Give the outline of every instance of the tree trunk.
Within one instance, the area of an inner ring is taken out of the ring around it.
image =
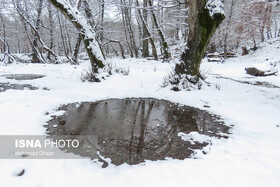
[[[8,64],[15,62],[15,60],[10,53],[9,47],[7,43],[1,38],[1,37],[0,35],[0,40],[3,44],[5,49],[4,54],[4,58],[2,59],[0,59],[0,61],[3,61],[4,63],[5,60],[6,55],[8,59],[7,61],[7,65]]]
[[[148,41],[150,41],[152,48],[152,53],[155,60],[159,59],[158,58],[157,52],[154,41],[147,27],[144,16],[142,15],[140,10],[138,8],[138,14],[140,18],[140,19],[142,22],[143,29],[142,29],[144,32],[144,29],[148,38]],[[140,1],[136,0],[136,5],[139,6],[139,2]],[[143,44],[143,51],[144,49],[144,42]]]
[[[177,13],[175,14],[179,14],[175,17],[177,17],[176,22],[175,38],[177,40],[179,40],[180,24],[181,26],[180,21],[180,4],[181,6],[180,2],[176,7],[176,11]]]
[[[49,27],[50,33],[49,32],[50,36],[50,50],[52,50],[54,46],[54,22],[53,15],[53,11],[51,7],[51,4],[48,4],[48,13],[50,28]],[[50,61],[51,59],[51,54],[49,51],[47,57]]]
[[[87,24],[87,19],[80,13],[76,7],[75,8],[70,5],[72,4],[70,4],[64,0],[59,0],[61,1],[55,0],[47,0],[56,7],[68,20],[72,22],[72,23],[75,27],[80,33],[83,39],[85,47],[86,50],[90,60],[92,68],[93,73],[98,73],[98,69],[104,67],[104,62],[105,60],[98,43],[95,38],[96,34],[94,30],[92,29],[90,25]]]
[[[39,40],[41,43],[42,41],[38,32],[41,14],[39,9],[42,9],[42,5],[39,6],[37,18],[36,26],[34,26],[30,23],[29,18],[29,10],[26,4],[24,4],[24,9],[20,6],[19,1],[17,1],[13,0],[13,3],[16,8],[17,13],[19,14],[22,19],[23,25],[24,25],[24,29],[30,43],[30,45],[32,49],[32,62],[35,63],[46,63],[42,54],[41,53],[38,49],[38,45],[37,41]],[[28,32],[27,26],[28,24],[31,28],[31,30],[34,34],[34,39],[32,40]]]
[[[34,33],[33,47],[32,60],[33,63],[42,63],[42,62],[39,57],[40,53],[39,55],[38,44],[38,37],[36,33]],[[43,4],[43,0],[40,0],[39,2],[39,6],[37,10],[37,18],[35,28],[38,33],[39,31],[40,25],[42,12]]]
[[[158,21],[154,12],[155,11],[151,11],[153,21],[159,36],[160,37],[163,51],[163,59],[166,60],[170,58],[170,54],[168,45],[165,37],[163,32],[162,31],[158,23]],[[149,0],[149,5],[152,6],[152,2],[153,1]]]
[[[124,0],[122,0],[120,1],[122,6],[121,11],[122,15],[122,19],[124,27],[125,34],[128,45],[129,51],[130,51],[131,59],[134,55],[135,53],[136,58],[138,58],[138,49],[136,45],[134,34],[133,29],[132,31],[131,16],[131,11],[129,11],[130,8],[128,7],[126,1]],[[134,54],[133,53],[134,51]]]
[[[64,22],[64,29],[66,33],[66,45],[68,45],[68,47],[67,47],[70,55],[71,53],[72,55],[73,50],[72,52],[71,39],[71,38],[69,33],[66,20]]]
[[[177,64],[175,68],[175,74],[181,74],[190,75],[192,78],[187,78],[189,82],[194,84],[198,82],[200,78],[202,78],[199,71],[202,58],[207,47],[215,31],[224,18],[224,14],[220,13],[216,13],[211,16],[210,11],[206,8],[206,0],[198,0],[194,1],[189,1],[189,19],[190,19],[189,23],[190,27],[188,41],[185,50],[181,56],[181,64]]]
[[[9,45],[7,41],[6,34],[6,26],[4,22],[4,20],[1,13],[0,11],[0,19],[3,24],[2,23],[3,31],[3,40],[0,35],[0,40],[3,44],[3,49],[4,57],[3,62],[5,58],[5,56],[8,56],[8,61],[7,63],[9,64],[15,61],[11,55],[10,54],[10,50]],[[1,27],[0,30],[1,32]]]
[[[64,54],[67,58],[68,60],[70,59],[68,55],[69,54],[69,50],[68,50],[64,35],[62,21],[59,14],[57,14],[58,21],[60,30],[60,35],[63,48]]]
[[[124,31],[125,37],[127,44],[130,54],[130,56],[132,59],[134,55],[133,52],[131,43],[128,38],[127,24],[126,24],[124,11],[123,9],[125,8],[120,9],[122,10],[122,22],[124,27]]]
[[[268,4],[267,5],[267,6],[264,11],[264,16],[261,21],[260,36],[261,34],[261,42],[264,42],[265,41],[265,37],[264,35],[265,31],[265,27],[269,26],[268,25],[269,20],[270,21],[271,12],[272,10],[272,6]]]
[[[227,25],[225,31],[226,29],[225,33],[226,31],[224,39],[224,59],[227,59],[227,53],[228,53],[227,49],[228,45],[227,47],[228,43],[228,37],[229,29],[231,22],[233,11],[234,6],[236,2],[236,0],[231,0],[231,4],[228,20]]]
[[[49,48],[47,46],[43,41],[38,31],[25,16],[18,7],[17,10],[18,14],[21,16],[23,23],[25,32],[27,36],[32,47],[32,49],[36,51],[36,54],[38,54],[36,58],[38,58],[38,62],[41,62],[46,63],[42,54],[38,49],[38,47],[39,46],[35,46],[30,37],[27,30],[27,23],[30,26],[31,30],[35,33],[37,44],[38,45],[37,41],[38,42],[41,43],[43,49],[45,50],[56,59],[52,60],[55,62],[58,62],[58,58],[54,51],[53,51]]]
[[[73,54],[72,59],[72,60],[74,64],[78,64],[78,56],[80,48],[80,47],[82,40],[82,36],[83,35],[79,34],[77,39]]]
[[[142,30],[143,28],[142,34],[143,32],[142,39],[142,57],[144,58],[149,56],[149,49],[148,42],[149,36],[148,31],[147,27],[148,29],[147,16],[148,18],[147,10],[148,0],[143,0],[143,11],[142,9],[143,14],[142,25],[143,25]]]
[[[84,10],[86,14],[86,17],[92,29],[95,30],[96,24],[94,20],[94,18],[92,14],[92,11],[89,4],[87,0],[82,0],[82,1],[83,6]],[[105,56],[102,48],[100,43],[97,40],[98,45],[99,45],[99,49],[100,49],[103,56],[105,59]],[[97,39],[97,37],[95,37],[96,41]],[[78,5],[78,9],[79,11],[79,7]],[[78,0],[80,1],[81,1],[81,0]],[[102,41],[101,42],[102,44]]]
[[[127,28],[128,33],[130,40],[131,45],[133,50],[135,54],[135,57],[138,58],[138,50],[136,46],[135,38],[134,37],[134,33],[132,29],[131,20],[131,13],[130,15],[127,7],[125,7],[124,10],[124,15]]]
[[[185,24],[184,39],[185,43],[187,40],[187,38],[189,30],[188,24],[187,24],[189,19],[188,16],[188,12],[189,11],[185,11]],[[183,7],[187,10],[188,8],[188,4],[189,6],[188,1],[185,2],[185,7]]]
[[[121,41],[115,40],[109,40],[102,45],[104,46],[110,43],[118,43],[119,46],[121,51],[121,55],[124,60],[125,58],[124,51],[122,46],[120,42]],[[118,54],[116,50],[115,50],[113,46],[112,47],[116,55],[118,56]]]
[[[100,10],[101,8],[100,13],[101,11],[100,16],[100,28],[101,26],[99,37],[100,35],[99,39],[101,44],[103,43],[104,38],[103,34],[104,36],[104,20],[105,6],[105,0],[101,0],[101,3]]]
[[[246,47],[244,45],[242,48],[242,56],[249,54],[249,53]]]

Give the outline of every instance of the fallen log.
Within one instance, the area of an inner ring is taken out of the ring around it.
[[[279,71],[270,72],[272,71],[262,71],[254,67],[248,67],[250,68],[245,68],[246,73],[253,76],[270,76],[274,75]]]

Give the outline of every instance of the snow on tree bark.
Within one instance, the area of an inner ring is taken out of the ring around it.
[[[170,58],[170,54],[168,44],[166,40],[166,38],[162,30],[159,25],[157,18],[153,10],[151,12],[153,22],[155,26],[156,30],[157,31],[159,36],[161,40],[163,51],[163,60],[168,60]],[[153,1],[149,0],[149,6],[152,7],[152,2]]]
[[[33,52],[32,57],[32,63],[37,62],[47,63],[44,58],[42,53],[39,51],[38,46],[38,42],[37,42],[38,40],[40,44],[41,43],[43,49],[47,51],[49,56],[50,55],[52,56],[56,59],[52,60],[52,59],[48,57],[51,60],[56,63],[58,62],[58,57],[56,53],[51,49],[47,47],[47,46],[42,39],[38,31],[38,27],[40,26],[36,25],[35,28],[30,21],[26,18],[23,12],[18,8],[17,7],[17,11],[18,13],[21,17],[24,22],[25,26],[26,24],[30,26],[32,31],[33,31],[35,36],[36,36],[35,40],[31,41],[31,39],[30,38],[30,42],[32,46],[32,50],[37,51],[35,52],[37,53]],[[36,47],[34,44],[35,42],[34,42],[36,39]],[[34,57],[34,53],[36,54]],[[37,61],[36,60],[37,58]]]
[[[181,63],[176,65],[175,70],[175,75],[177,80],[170,80],[171,84],[174,84],[178,86],[182,79],[187,79],[187,82],[194,84],[198,83],[202,77],[199,72],[201,61],[203,57],[205,51],[214,33],[219,25],[223,20],[225,18],[223,8],[223,0],[198,0],[196,1],[189,1],[189,24],[190,26],[189,35],[186,47],[181,57]]]
[[[38,44],[37,39],[38,41],[38,36],[36,33],[33,40],[33,45],[32,62],[35,63],[41,63],[42,61],[40,59],[39,54],[40,56],[39,52],[40,53],[38,49]],[[37,9],[37,18],[35,27],[36,31],[39,31],[40,27],[41,18],[43,6],[43,0],[40,0],[39,3],[39,7]],[[43,57],[42,58],[43,60]]]
[[[147,35],[148,41],[150,41],[152,48],[152,53],[155,60],[158,60],[158,57],[156,47],[153,39],[151,35],[151,34],[148,29],[147,22],[145,21],[144,14],[142,16],[140,9],[137,10],[139,16],[142,23],[143,31],[145,30],[145,35]],[[143,39],[143,54],[142,56],[144,57],[148,57],[144,55],[144,54],[148,54],[149,56],[149,51],[147,47],[149,46],[145,46],[144,43],[145,43]],[[136,0],[136,5],[139,6],[139,2],[140,1]],[[144,52],[145,51],[147,52]]]
[[[77,30],[79,30],[82,36],[84,42],[85,48],[89,57],[92,67],[92,69],[94,73],[98,73],[98,69],[104,67],[104,62],[105,60],[98,43],[95,38],[96,33],[95,32],[87,22],[87,20],[76,7],[74,7],[66,1],[64,0],[47,0],[56,7],[68,20],[70,20]]]

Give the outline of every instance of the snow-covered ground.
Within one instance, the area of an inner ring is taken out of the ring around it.
[[[248,84],[240,82],[266,82],[280,87],[280,75],[265,77],[255,77],[245,74],[244,68],[254,66],[261,69],[269,69],[276,63],[275,69],[280,70],[280,41],[271,41],[275,43],[263,45],[261,49],[250,55],[227,60],[224,64],[204,61],[201,67],[208,77],[207,82],[211,83],[211,87],[206,86],[201,90],[173,92],[168,88],[160,88],[164,77],[169,73],[173,65],[159,62],[140,59],[114,59],[108,60],[113,66],[129,69],[129,75],[115,74],[100,83],[81,82],[81,75],[84,69],[88,69],[89,63],[84,63],[78,66],[74,66],[66,64],[57,65],[27,64],[14,64],[7,66],[0,65],[0,82],[30,84],[40,88],[36,90],[8,90],[0,93],[0,135],[41,135],[45,134],[44,124],[50,119],[50,115],[44,115],[48,112],[52,113],[61,104],[84,101],[93,101],[111,98],[142,97],[152,97],[171,101],[200,108],[221,116],[227,125],[234,125],[229,139],[213,140],[213,145],[207,148],[209,153],[205,155],[200,153],[196,154],[197,159],[174,160],[170,159],[163,161],[148,161],[144,164],[131,166],[127,165],[116,166],[110,165],[105,169],[101,168],[101,164],[86,159],[60,160],[0,160],[0,186],[123,186],[239,186],[280,186],[280,89]],[[21,81],[5,79],[2,74],[30,73],[47,75],[40,79]],[[26,169],[24,175],[20,177],[16,176],[22,169]],[[203,108],[206,103],[211,108]],[[43,90],[44,86],[51,90]]]

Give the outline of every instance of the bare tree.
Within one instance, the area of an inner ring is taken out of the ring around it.
[[[32,62],[35,63],[47,63],[42,53],[42,49],[46,50],[49,54],[50,55],[54,57],[54,59],[48,58],[54,62],[57,62],[58,60],[56,53],[48,47],[47,46],[42,39],[39,32],[39,26],[41,22],[41,18],[42,6],[41,2],[39,2],[39,8],[37,8],[37,14],[36,25],[34,26],[29,19],[30,19],[28,13],[28,9],[26,4],[24,4],[25,6],[25,10],[21,7],[18,1],[13,1],[14,5],[16,8],[17,13],[19,14],[22,20],[24,26],[25,32],[27,36],[32,47],[32,52],[33,50],[32,57]],[[33,31],[34,39],[32,40],[30,35],[29,34],[27,29],[27,25],[30,26],[32,33]],[[38,42],[41,44],[42,48],[41,50],[39,47],[39,46]]]
[[[95,32],[87,22],[87,20],[81,13],[78,9],[77,6],[78,5],[80,0],[76,3],[76,7],[74,7],[68,2],[64,0],[63,1],[53,0],[47,0],[56,7],[75,27],[80,33],[82,37],[84,42],[85,48],[90,59],[91,64],[92,66],[92,70],[94,73],[98,73],[98,69],[104,67],[104,64],[105,60],[98,43],[95,38],[96,34]]]
[[[152,48],[152,53],[155,60],[159,59],[158,58],[156,47],[153,39],[148,29],[148,26],[143,13],[143,15],[142,15],[140,10],[138,9],[137,8],[138,16],[139,16],[142,23],[143,30],[143,34],[142,37],[146,36],[148,40],[149,41],[150,41]],[[143,43],[142,45],[143,49],[142,54],[143,57],[148,57],[149,55],[148,44],[148,42],[146,47],[146,42],[143,38]],[[136,0],[136,5],[139,6],[139,4],[138,0]]]
[[[53,17],[54,11],[53,11],[50,3],[48,3],[47,10],[48,8],[48,13],[49,25],[50,25],[49,29],[50,33],[49,32],[50,36],[50,45],[49,49],[52,50],[53,50],[54,44],[54,19]],[[47,58],[50,59],[51,59],[51,52],[48,52]]]
[[[0,41],[3,45],[3,51],[4,55],[3,59],[0,59],[0,61],[5,62],[6,55],[7,57],[7,64],[9,64],[15,61],[13,57],[12,57],[10,53],[9,46],[6,40],[6,29],[4,21],[2,16],[2,12],[0,12],[0,19],[2,23],[2,30],[0,27],[0,31],[4,30],[3,31],[3,37],[4,37],[3,39],[0,35]]]
[[[163,58],[164,60],[168,60],[170,58],[170,54],[168,44],[166,40],[166,38],[158,22],[158,20],[153,10],[151,11],[152,17],[152,19],[159,36],[161,41],[163,52]],[[149,0],[149,4],[152,8],[152,2],[153,1]]]
[[[224,44],[224,59],[228,58],[227,57],[228,49],[227,51],[228,45],[228,41],[229,29],[230,25],[232,22],[232,17],[234,8],[236,1],[237,0],[231,0],[229,14],[227,21],[227,24],[225,29]]]
[[[9,64],[15,62],[15,59],[14,58],[10,53],[8,44],[0,37],[0,42],[2,42],[4,46],[5,51],[4,49],[4,55],[3,59],[0,59],[0,61],[5,62],[5,61],[6,55],[8,59],[7,60],[7,64]]]
[[[149,55],[157,59],[160,52],[164,60],[173,57],[179,57],[184,50],[187,54],[182,57],[182,62],[192,55],[185,51],[183,45],[192,34],[191,28],[197,26],[192,26],[194,21],[189,18],[189,11],[193,9],[191,5],[195,3],[200,6],[204,6],[198,1],[181,0],[159,1],[147,0],[147,5],[145,5],[146,1],[126,0],[118,0],[110,1],[100,0],[96,1],[82,0],[56,0],[62,4],[68,3],[73,9],[69,9],[76,19],[75,9],[79,9],[79,15],[85,18],[82,24],[88,26],[87,30],[92,30],[96,45],[94,50],[97,61],[107,56],[118,55],[122,56],[129,55],[137,58],[145,55],[142,54],[148,49]],[[1,36],[6,45],[1,42],[1,47],[2,53],[7,45],[11,54],[16,53],[31,53],[31,57],[33,61],[47,63],[56,61],[55,53],[68,57],[70,63],[78,64],[78,53],[88,50],[83,44],[84,41],[81,30],[86,31],[78,26],[72,27],[71,18],[63,16],[56,11],[52,5],[41,0],[0,0],[1,9],[4,20],[0,22],[1,30]],[[225,58],[228,50],[238,53],[241,46],[257,48],[258,43],[268,39],[280,36],[279,21],[280,15],[278,2],[274,0],[229,0],[225,2],[225,12],[227,16],[211,43],[215,44],[215,51],[221,52],[224,51]],[[209,2],[214,2],[214,0],[205,0],[205,5]],[[16,6],[11,6],[11,2],[15,2]],[[96,56],[101,51],[100,59]],[[148,41],[148,45],[143,41]]]
[[[37,62],[42,62],[40,58],[39,57],[40,54],[37,53],[40,53],[38,47],[38,35],[37,33],[39,32],[41,19],[42,12],[43,6],[43,0],[39,0],[39,4],[36,11],[37,11],[37,16],[35,28],[34,33],[33,45],[31,46],[33,47],[32,62],[36,63]],[[36,33],[35,31],[36,29]],[[42,58],[43,60],[43,57]]]
[[[136,45],[135,37],[132,26],[131,22],[131,11],[127,6],[129,5],[127,5],[125,0],[120,0],[121,4],[122,18],[125,31],[125,33],[127,40],[129,48],[131,55],[132,58],[134,53],[136,58],[138,58],[138,49]]]

